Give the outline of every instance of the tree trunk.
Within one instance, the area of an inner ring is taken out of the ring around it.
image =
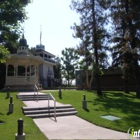
[[[136,97],[139,98],[140,98],[140,75],[138,61],[137,52],[135,53],[133,53],[133,63],[135,71],[136,83]],[[136,42],[134,39],[131,43],[131,48],[134,50],[136,47]],[[134,32],[131,33],[134,37],[133,33]]]
[[[140,98],[140,75],[139,68],[137,60],[134,60],[135,73],[136,79],[136,97],[139,98]]]
[[[138,61],[137,52],[135,53],[133,53],[133,62],[135,71],[136,83],[136,97],[139,98],[140,98],[140,75]],[[137,45],[135,35],[136,35],[135,28],[131,29],[133,28],[130,28],[130,33],[132,38],[134,38],[134,39],[130,41],[131,48],[132,50],[136,49]],[[128,0],[126,0],[126,4],[125,9],[126,7],[126,13],[129,14],[129,9]],[[129,19],[129,23],[128,21],[129,25],[129,27],[132,27],[132,21],[133,23],[132,19]]]
[[[92,71],[92,73],[89,86],[89,90],[91,90],[92,80],[93,82],[93,77],[94,73]]]
[[[97,41],[97,36],[96,31],[97,33],[96,29],[96,25],[95,12],[95,0],[92,0],[92,10],[93,24],[93,34],[92,32],[93,40],[93,44],[95,56],[95,62],[98,68],[99,65],[98,62],[98,48],[97,43],[98,39]],[[96,79],[97,89],[97,93],[98,95],[102,95],[101,89],[100,86],[100,80],[98,72],[96,74]]]
[[[98,74],[96,76],[97,88],[97,93],[98,95],[102,95],[101,89],[100,86],[100,78]]]
[[[124,80],[124,93],[129,93],[128,84],[128,79],[126,77]]]
[[[89,90],[89,79],[88,70],[86,70],[86,79],[87,87]]]
[[[69,77],[69,71],[68,74],[68,88],[69,86],[69,80],[70,82]]]

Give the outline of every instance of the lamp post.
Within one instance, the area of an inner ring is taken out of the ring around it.
[[[60,77],[59,82],[59,98],[62,99],[62,90],[61,92],[62,81]]]

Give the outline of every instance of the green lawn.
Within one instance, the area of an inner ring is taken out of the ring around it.
[[[70,104],[74,106],[78,112],[77,116],[78,116],[94,124],[108,128],[120,131],[127,132],[127,131],[130,127],[134,127],[136,131],[140,129],[140,100],[135,98],[135,94],[134,93],[128,94],[118,91],[110,91],[104,92],[104,97],[97,96],[94,91],[90,92],[86,91],[72,90],[63,90],[62,93],[62,99],[59,99],[58,96],[58,91],[53,91],[51,92],[52,94],[55,98],[57,102],[60,102],[66,104]],[[104,115],[108,115],[108,114],[116,116],[122,118],[121,120],[111,121],[104,119],[99,116]],[[88,111],[83,109],[82,110],[82,105],[83,95],[86,94]]]
[[[21,118],[24,120],[24,128],[25,138],[28,140],[45,140],[47,139],[41,132],[35,124],[32,119],[24,116],[22,112],[21,107],[25,105],[21,101],[16,98],[16,94],[18,93],[12,92],[11,95],[13,98],[14,108],[14,112],[11,114],[7,113],[9,112],[9,105],[10,99],[6,99],[6,93],[2,92],[0,92],[0,122],[3,122],[3,124],[0,124],[0,140],[15,140],[15,133],[17,133],[17,121],[20,117]]]

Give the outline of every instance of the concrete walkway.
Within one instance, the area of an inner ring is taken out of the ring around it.
[[[97,126],[86,121],[74,115],[73,116],[69,116],[57,117],[57,123],[54,118],[46,118],[34,119],[34,121],[35,123],[48,139],[128,139],[127,134],[128,133],[124,133],[108,129]],[[29,107],[38,107],[47,106],[49,102],[45,101],[24,101],[24,104]],[[34,93],[29,93],[25,92],[27,93],[18,93],[21,94],[32,94]],[[52,107],[53,106],[53,102],[51,101],[50,103]],[[62,105],[62,104],[57,102],[56,106],[57,105]],[[41,94],[43,93],[38,93]]]

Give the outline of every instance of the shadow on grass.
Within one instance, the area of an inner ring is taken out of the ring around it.
[[[83,109],[87,112],[90,112],[89,109]]]
[[[122,96],[120,97],[131,98],[136,98],[136,95],[131,93],[118,92],[114,92],[108,91],[109,92],[104,92],[102,93],[106,96],[118,97]]]
[[[94,101],[90,100],[87,100],[87,103],[92,103]]]
[[[10,115],[14,112],[7,112],[7,115]]]
[[[0,124],[3,124],[5,122],[1,120],[0,119]]]
[[[92,104],[94,107],[94,111],[96,111],[100,113],[98,114],[105,115],[107,114],[115,116],[122,118],[123,119],[119,120],[113,121],[115,127],[119,126],[123,128],[123,130],[127,131],[130,127],[134,127],[137,130],[139,130],[140,118],[140,108],[139,110],[140,104],[140,100],[135,97],[135,94],[128,94],[121,92],[115,92],[111,91],[113,92],[105,92],[103,93],[107,96],[106,97],[102,96],[97,96],[93,99],[93,103]],[[117,128],[118,130],[121,128]]]
[[[0,112],[0,115],[4,115],[4,114]]]
[[[130,126],[135,127],[137,127],[137,129],[140,129],[139,127],[140,121],[140,116],[138,115],[133,114],[135,115],[130,114],[132,115],[127,115],[129,116],[122,118],[127,122],[129,122]],[[133,120],[133,121],[132,122],[132,120]]]
[[[139,108],[140,102],[136,101],[133,94],[129,95],[124,93],[118,92],[105,92],[103,93],[107,96],[103,97],[105,96],[97,96],[94,100],[93,105],[95,105],[102,104],[103,108],[103,110],[110,112],[112,110],[110,109],[118,110],[123,113],[125,112],[126,113],[129,115],[129,113],[134,114],[140,114],[140,110]]]

